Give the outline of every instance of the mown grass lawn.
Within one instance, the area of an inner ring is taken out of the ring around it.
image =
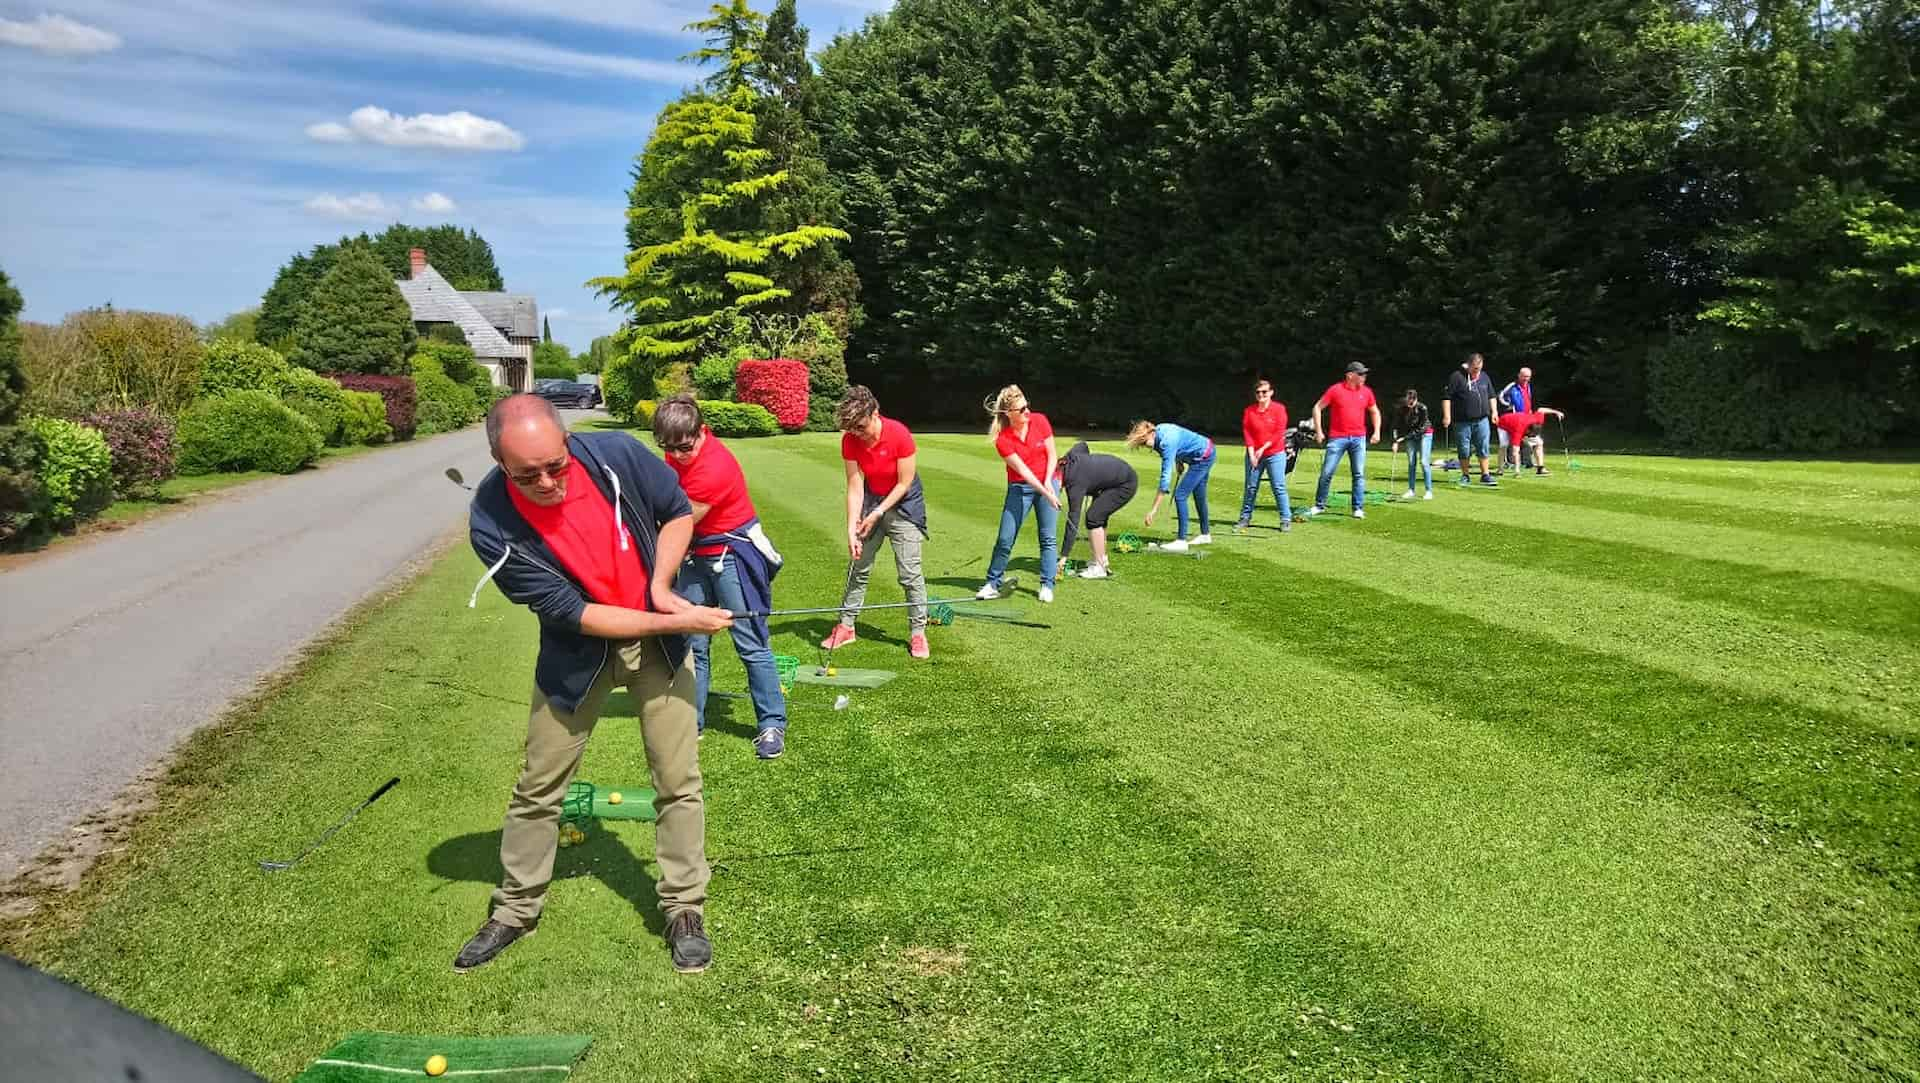
[[[10,948],[282,1079],[349,1031],[597,1034],[580,1079],[1914,1079],[1920,1061],[1920,489],[1913,466],[1696,461],[1609,456],[1487,493],[1442,486],[1436,500],[1276,533],[1263,506],[1257,541],[1221,539],[1205,560],[1122,555],[1113,582],[1064,581],[1056,605],[1025,604],[1031,627],[965,621],[934,633],[931,663],[909,662],[901,613],[875,614],[840,664],[899,669],[900,679],[834,712],[832,690],[800,685],[785,759],[755,762],[745,702],[716,700],[705,744],[716,968],[696,978],[670,972],[653,910],[650,826],[621,824],[563,855],[541,931],[473,975],[452,975],[450,957],[485,915],[504,803],[517,769],[534,643],[532,619],[490,591],[466,608],[478,561],[458,548],[261,702],[195,742],[176,773],[170,802],[74,901],[6,934]],[[735,444],[771,533],[790,559],[777,590],[784,605],[831,605],[844,577],[837,442],[815,435]],[[977,587],[992,539],[1004,476],[982,438],[944,435],[920,442],[934,529],[926,563],[938,596]],[[632,788],[646,781],[636,726],[614,715],[589,746],[584,778]],[[393,774],[404,783],[300,869],[268,877],[254,862],[286,855]],[[777,623],[778,647],[809,660],[827,619]],[[1239,471],[1230,454],[1211,487],[1221,520],[1237,511]],[[744,687],[730,650],[718,648],[717,689]],[[1036,580],[1031,524],[1015,558],[1029,594]],[[900,597],[883,555],[870,601]],[[1311,455],[1294,477],[1298,503],[1311,499]]]

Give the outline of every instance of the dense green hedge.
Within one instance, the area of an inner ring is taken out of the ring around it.
[[[392,439],[392,430],[387,420],[384,400],[378,393],[357,391],[343,391],[344,399],[341,421],[342,443],[347,445],[376,444]]]
[[[1896,420],[1885,402],[1857,386],[1846,385],[1784,343],[1774,355],[1762,356],[1747,339],[1729,340],[1711,331],[1697,331],[1659,343],[1646,359],[1648,412],[1674,447],[1709,452],[1760,450],[1834,452],[1878,445]]]
[[[413,372],[416,394],[416,434],[427,435],[452,431],[472,424],[483,416],[484,409],[475,388],[468,384],[457,383],[449,377],[437,359],[422,352],[415,355]]]
[[[95,515],[113,500],[111,453],[106,439],[99,431],[81,424],[57,418],[35,417],[26,422],[40,446],[39,482],[42,512],[55,529],[66,530]]]
[[[698,404],[706,425],[717,435],[723,437],[754,437],[780,435],[781,429],[773,413],[758,404],[740,403],[718,400],[700,400]]]
[[[184,474],[262,470],[288,474],[317,460],[322,447],[321,435],[311,422],[266,391],[246,390],[199,400],[182,413],[176,434],[179,471]]]

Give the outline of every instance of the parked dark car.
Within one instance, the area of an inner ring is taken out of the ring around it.
[[[586,409],[595,407],[600,401],[600,390],[596,386],[564,380],[542,380],[536,382],[533,393],[561,408]]]

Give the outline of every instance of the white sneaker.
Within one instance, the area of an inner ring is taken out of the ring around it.
[[[1213,540],[1210,533],[1204,533],[1196,536],[1189,540],[1191,545],[1204,545],[1211,544]]]
[[[1365,514],[1364,509],[1357,508],[1352,511],[1352,517],[1355,519],[1365,519]]]
[[[1080,578],[1087,579],[1103,579],[1110,578],[1110,574],[1105,566],[1098,564],[1089,564],[1080,573]]]
[[[1052,587],[1043,585],[1038,589],[1037,596],[1040,603],[1047,604],[1053,603],[1054,598],[1054,592]]]
[[[1401,497],[1402,500],[1412,500],[1415,496],[1415,491],[1410,488],[1404,492]]]
[[[1189,546],[1189,542],[1184,539],[1176,539],[1165,543],[1160,546],[1163,551],[1174,552],[1184,552],[1188,550]]]
[[[1303,517],[1308,518],[1315,517],[1323,513],[1327,510],[1325,506],[1316,505],[1311,507],[1305,512]]]
[[[988,600],[995,600],[1001,597],[1000,592],[993,584],[989,583],[984,585],[977,591],[975,596],[977,600],[987,601]]]
[[[1423,500],[1429,501],[1433,500],[1434,496],[1433,492],[1431,490],[1427,490],[1422,497]]]

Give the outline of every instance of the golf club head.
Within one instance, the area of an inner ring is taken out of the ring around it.
[[[281,871],[291,867],[291,863],[286,862],[260,861],[258,863],[261,869],[268,872]]]
[[[471,492],[473,487],[465,483],[463,474],[458,468],[450,467],[444,471],[445,476],[455,484]]]

